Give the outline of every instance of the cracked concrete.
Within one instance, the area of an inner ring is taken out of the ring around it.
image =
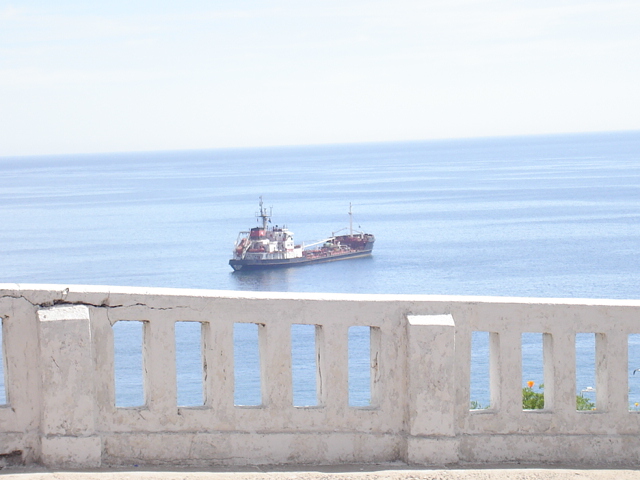
[[[0,315],[3,325],[9,407],[0,407],[0,454],[21,450],[23,461],[61,467],[90,467],[141,464],[208,468],[214,464],[330,463],[406,461],[416,464],[441,465],[463,463],[527,462],[609,466],[639,464],[640,416],[628,412],[625,357],[627,333],[636,333],[640,309],[639,301],[531,299],[229,292],[93,286],[45,286],[0,284]],[[129,409],[115,408],[113,325],[119,321],[144,321],[145,406]],[[189,408],[176,406],[175,323],[181,321],[202,322],[205,406]],[[519,338],[524,330],[544,332],[550,341],[546,361],[554,394],[544,412],[522,412],[520,386],[512,380],[520,374]],[[249,409],[234,405],[233,323],[239,322],[259,323],[262,404]],[[309,408],[293,407],[291,376],[291,324],[317,325],[317,373],[319,405]],[[603,357],[597,361],[599,390],[607,392],[594,415],[575,412],[573,340],[576,332],[597,332]],[[498,402],[488,411],[469,412],[469,353],[472,331],[488,331],[499,337],[492,374]],[[371,327],[372,404],[365,409],[348,406],[348,327]],[[313,471],[287,471],[287,475],[314,475]],[[389,468],[372,475],[391,475]],[[410,478],[404,468],[397,478]],[[102,469],[97,475],[115,473]]]

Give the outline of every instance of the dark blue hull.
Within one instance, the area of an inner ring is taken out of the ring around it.
[[[228,264],[236,271],[273,269],[307,265],[321,263],[351,259],[368,256],[372,255],[373,243],[366,246],[364,250],[325,256],[302,257],[291,259],[265,260],[239,260],[231,259]]]

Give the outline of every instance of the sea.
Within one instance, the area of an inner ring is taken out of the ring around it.
[[[640,131],[334,145],[70,155],[0,157],[0,283],[75,284],[192,288],[245,291],[428,294],[572,298],[640,299]],[[377,237],[372,258],[261,272],[233,272],[228,263],[237,233],[255,226],[260,197],[272,215],[272,223],[292,229],[297,243],[319,241],[348,227],[351,208],[354,229],[372,233]],[[141,363],[142,329],[135,325],[116,334],[116,403],[122,407],[143,403],[141,368],[128,369]],[[233,331],[236,348],[236,404],[260,404],[259,359],[257,355],[257,327],[241,325]],[[199,340],[199,327],[177,332],[179,405],[202,405],[201,359],[190,346]],[[305,355],[314,341],[314,332],[294,331],[294,395],[298,405],[315,404],[314,356]],[[353,330],[348,341],[359,359],[350,360],[350,388],[355,406],[368,404],[368,331]],[[471,400],[488,407],[487,337],[474,337]],[[593,337],[579,337],[577,395],[591,395],[594,384]],[[523,338],[524,375],[515,382],[543,384],[540,335]],[[631,372],[640,365],[640,338],[630,338],[630,407],[640,400],[640,377]],[[298,383],[299,372],[313,379]],[[8,398],[1,383],[0,400]]]

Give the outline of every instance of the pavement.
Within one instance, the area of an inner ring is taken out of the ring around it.
[[[6,467],[0,471],[0,480],[189,480],[378,480],[584,480],[640,480],[640,468],[613,468],[609,469],[581,468],[577,466],[540,467],[532,466],[491,466],[451,468],[419,468],[402,464],[385,464],[381,465],[367,465],[260,467],[224,467],[208,469],[128,467],[127,469],[111,468],[104,468],[93,470],[53,470],[40,467]]]

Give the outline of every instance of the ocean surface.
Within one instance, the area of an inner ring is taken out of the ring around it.
[[[172,287],[297,292],[387,293],[640,299],[640,132],[609,133],[321,146],[29,157],[0,157],[0,282]],[[259,197],[272,209],[272,224],[285,225],[295,233],[296,242],[313,242],[348,226],[349,203],[353,205],[354,227],[375,234],[376,242],[372,258],[264,272],[233,272],[227,264],[238,232],[255,226]],[[237,351],[236,403],[259,403],[259,373],[256,377],[257,352],[251,353],[254,331],[235,332]],[[197,357],[187,358],[200,332],[186,329],[177,339],[185,342],[184,355],[179,352],[179,404],[201,404],[202,390]],[[474,369],[473,399],[486,406],[486,338],[474,338]],[[118,405],[141,403],[139,375],[121,366],[117,372]],[[137,365],[141,330],[135,321],[130,331],[115,336],[121,365]],[[577,393],[594,384],[591,338],[580,338]],[[526,338],[524,352],[533,358],[521,381],[542,382],[537,338]],[[367,403],[367,368],[353,358],[353,382],[362,395],[354,394],[354,405]],[[297,390],[298,404],[313,404],[315,384],[310,380]],[[366,350],[368,332],[353,332],[354,350]],[[295,376],[313,370],[312,359],[302,360]],[[313,342],[313,334],[298,331],[294,338]],[[632,386],[631,404],[640,401],[640,390]],[[303,354],[310,344],[302,342],[293,355]],[[0,404],[5,388],[0,384]]]

